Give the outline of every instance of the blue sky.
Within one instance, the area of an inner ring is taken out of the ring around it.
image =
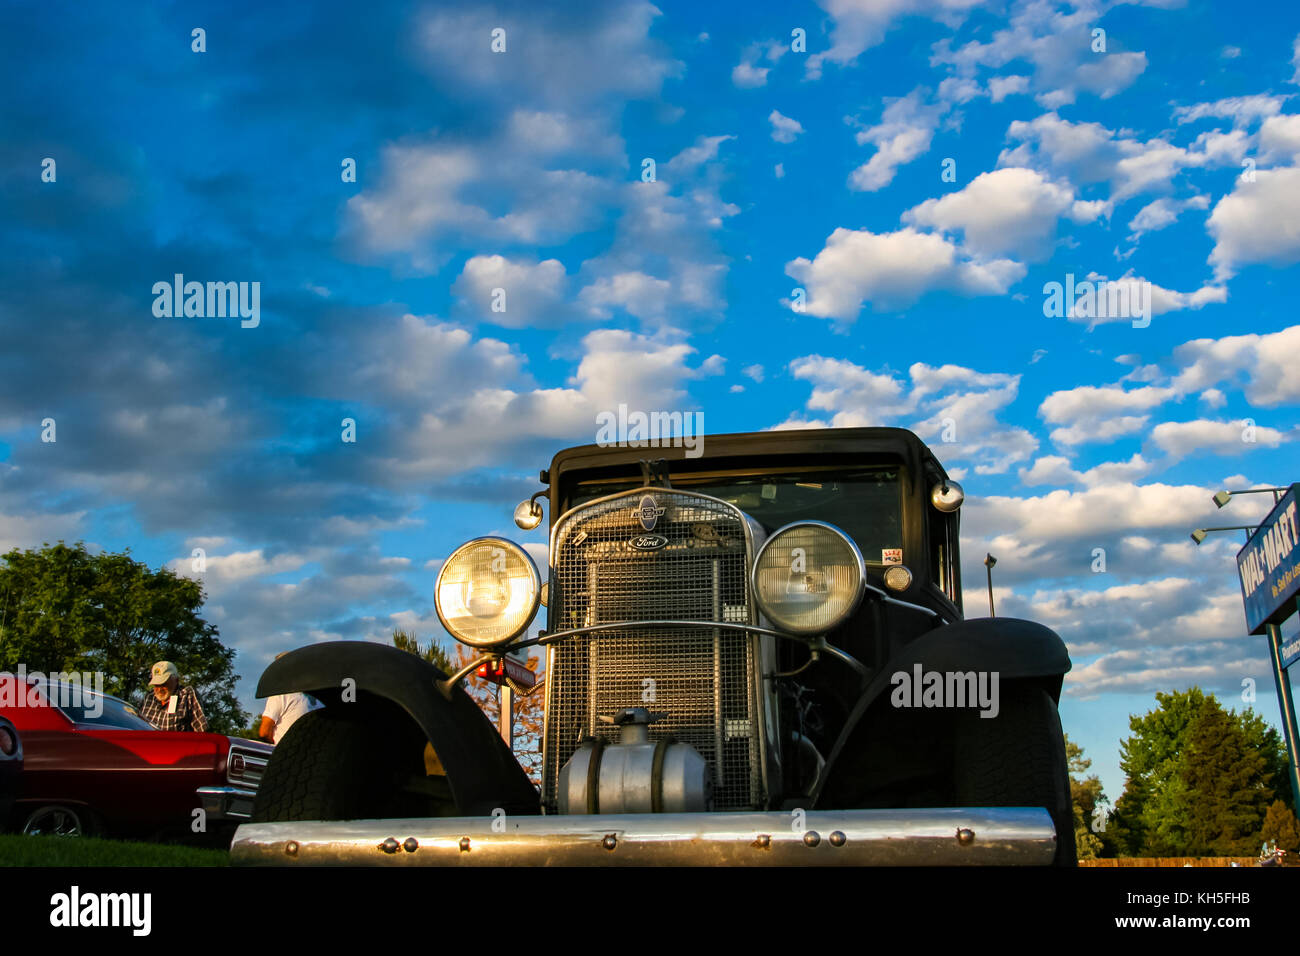
[[[208,615],[238,652],[243,702],[275,652],[315,640],[383,637],[397,624],[442,638],[430,601],[436,564],[465,538],[495,531],[527,541],[544,556],[544,535],[518,533],[508,516],[557,448],[594,440],[596,414],[615,407],[702,412],[707,432],[883,423],[916,429],[967,487],[963,532],[968,611],[984,614],[982,555],[996,553],[998,613],[1042,620],[1067,639],[1075,664],[1061,708],[1066,731],[1086,748],[1113,799],[1122,790],[1117,741],[1158,691],[1198,684],[1241,707],[1243,681],[1255,680],[1260,712],[1278,720],[1263,639],[1245,636],[1231,534],[1192,545],[1191,528],[1258,520],[1268,496],[1244,496],[1216,513],[1213,491],[1294,481],[1300,338],[1291,290],[1300,256],[1300,14],[1291,6],[1172,3],[825,0],[820,4],[416,4],[262,6],[248,3],[5,5],[0,22],[0,254],[0,549],[75,538],[192,574],[191,551],[204,548]],[[194,281],[260,282],[261,320],[154,316],[152,286],[179,273]],[[1150,290],[1150,319],[1045,314],[1045,285],[1073,274]],[[356,419],[357,442],[341,441],[343,418]],[[43,419],[56,420],[57,442],[41,441]],[[506,289],[505,312],[491,310],[494,288]]]

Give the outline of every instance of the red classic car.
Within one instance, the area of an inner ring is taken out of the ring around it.
[[[192,836],[198,808],[205,812],[205,832],[219,834],[248,819],[264,767],[273,748],[265,743],[211,733],[171,732],[156,730],[128,702],[72,685],[29,679],[20,684],[15,674],[0,674],[0,717],[9,719],[21,735],[24,761],[9,822],[12,828],[28,834],[168,836]]]
[[[8,818],[18,789],[23,765],[23,757],[21,740],[16,729],[11,722],[0,716],[0,832],[5,828],[5,822]]]

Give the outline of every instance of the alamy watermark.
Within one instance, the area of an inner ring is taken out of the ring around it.
[[[103,714],[104,680],[102,672],[57,672],[48,674],[38,671],[28,671],[25,664],[20,663],[15,673],[0,672],[0,678],[11,677],[16,679],[8,680],[0,679],[0,708],[29,708],[44,707],[73,708],[83,711],[88,718],[95,719]]]
[[[1148,281],[1129,278],[1114,280],[1086,280],[1076,283],[1073,273],[1067,273],[1065,284],[1051,280],[1043,285],[1044,300],[1043,313],[1045,317],[1101,320],[1116,319],[1131,319],[1133,328],[1146,328],[1150,325],[1152,286]]]
[[[704,412],[629,411],[627,404],[620,403],[616,412],[607,410],[597,413],[595,420],[597,426],[596,443],[602,447],[651,448],[682,447],[687,458],[697,458],[703,454]]]
[[[995,718],[1000,711],[999,694],[999,673],[983,671],[953,672],[924,671],[921,663],[915,663],[911,672],[897,671],[891,677],[891,683],[894,687],[891,697],[891,705],[897,708],[979,708],[981,718]]]
[[[185,281],[182,273],[174,274],[173,282],[160,281],[153,284],[152,291],[154,295],[153,312],[154,317],[241,317],[241,328],[256,328],[260,323],[260,281],[218,282]]]

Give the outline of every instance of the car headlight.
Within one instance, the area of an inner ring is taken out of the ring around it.
[[[853,613],[862,598],[865,578],[865,565],[859,549],[846,534],[834,526],[823,522],[805,521],[788,525],[775,532],[760,549],[755,562],[753,582],[757,603],[767,618],[780,629],[799,635],[812,636],[830,631]]]
[[[541,585],[539,573],[533,560],[520,546],[503,538],[485,537],[467,542],[455,550],[442,566],[435,587],[435,607],[441,623],[458,641],[474,647],[490,647],[507,643],[525,630],[537,612]]]

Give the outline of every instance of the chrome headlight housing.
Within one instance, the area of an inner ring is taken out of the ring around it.
[[[455,550],[440,569],[435,586],[435,606],[440,622],[455,639],[474,648],[490,648],[508,643],[527,629],[537,611],[541,588],[540,574],[531,557],[517,544],[500,537],[483,537],[469,541]]]
[[[779,528],[761,547],[755,561],[752,582],[757,604],[767,618],[779,629],[801,636],[816,636],[832,630],[852,614],[862,599],[866,576],[864,559],[855,543],[840,529],[826,522],[802,521]]]

